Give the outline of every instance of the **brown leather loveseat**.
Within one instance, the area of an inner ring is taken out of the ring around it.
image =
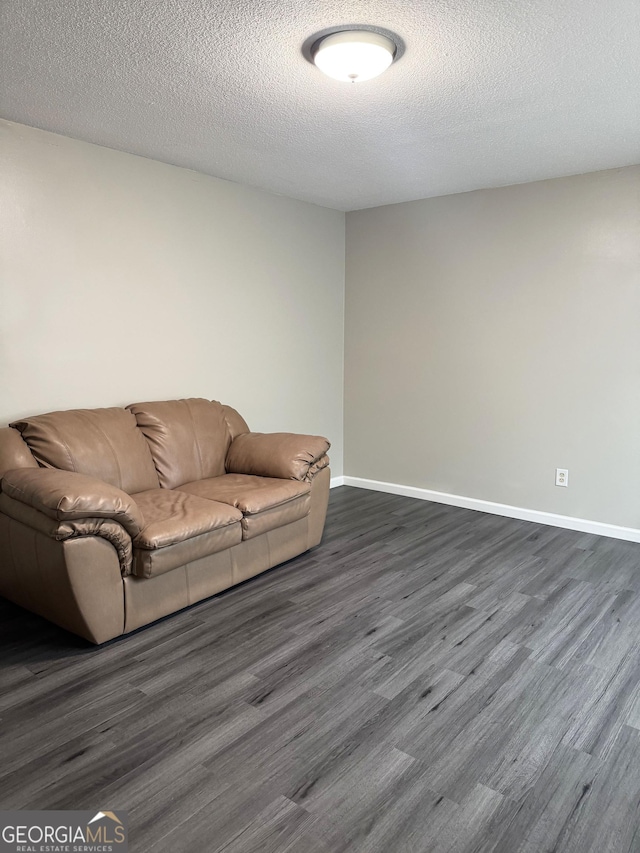
[[[306,551],[321,541],[329,494],[328,440],[318,436],[252,433],[237,410],[200,398],[136,404],[123,408],[62,411],[25,418],[0,431],[0,595],[97,644],[133,630],[216,593]]]

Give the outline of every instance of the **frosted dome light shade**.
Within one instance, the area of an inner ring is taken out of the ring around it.
[[[388,38],[375,32],[363,31],[342,31],[328,36],[321,40],[314,56],[314,61],[318,68],[332,78],[346,82],[361,82],[376,77],[390,66],[395,55],[396,45]]]

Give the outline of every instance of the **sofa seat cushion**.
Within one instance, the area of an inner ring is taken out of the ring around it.
[[[249,475],[235,474],[226,474],[221,476],[197,481],[183,485],[176,491],[182,491],[194,496],[224,503],[241,511],[243,539],[250,539],[272,529],[278,528],[307,516],[310,509],[310,483],[293,480],[286,480]]]
[[[134,499],[144,518],[144,526],[134,540],[133,573],[141,577],[152,577],[238,544],[242,539],[242,512],[226,503],[203,499],[183,492],[164,489],[153,489],[136,494]]]

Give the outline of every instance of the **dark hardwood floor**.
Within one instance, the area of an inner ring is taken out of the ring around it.
[[[624,853],[640,851],[640,546],[410,499],[342,487],[332,492],[325,539],[315,551],[138,633],[97,649],[3,601],[1,608],[0,809],[128,809],[131,850],[137,853],[340,853]]]

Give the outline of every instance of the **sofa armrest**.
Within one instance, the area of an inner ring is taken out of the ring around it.
[[[303,481],[310,478],[319,470],[330,463],[326,454],[331,444],[325,437],[284,433],[247,433],[238,436],[231,442],[226,460],[226,469],[228,473],[244,474]]]
[[[59,521],[26,504],[12,498],[3,491],[0,495],[0,517],[4,515],[26,527],[59,542],[63,542],[70,539],[93,536],[107,540],[116,550],[122,576],[131,575],[133,554],[132,540],[129,534],[120,523],[110,518],[83,518]]]
[[[111,519],[119,523],[131,537],[136,536],[145,524],[142,514],[131,497],[121,490],[98,479],[77,473],[47,468],[29,468],[7,471],[1,482],[1,491],[9,497],[36,510],[53,519],[64,521],[87,518],[96,519]]]

